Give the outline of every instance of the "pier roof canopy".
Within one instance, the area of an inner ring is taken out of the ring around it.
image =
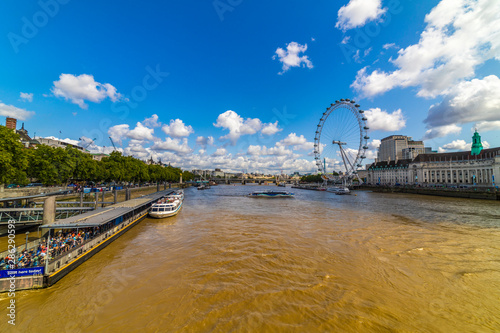
[[[119,218],[124,215],[148,204],[150,204],[156,201],[160,198],[173,192],[173,190],[165,190],[123,202],[115,204],[106,208],[102,208],[89,212],[54,222],[56,223],[42,225],[40,228],[57,229],[71,229],[91,227],[96,227],[107,223]]]
[[[51,224],[42,225],[41,228],[56,229],[68,229],[77,228],[96,227],[107,223],[120,217],[133,210],[133,208],[125,207],[106,207],[82,214],[57,221]]]

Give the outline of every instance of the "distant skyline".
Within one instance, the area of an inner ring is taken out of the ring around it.
[[[6,1],[0,14],[0,116],[18,118],[18,129],[24,123],[31,136],[52,137],[83,146],[94,152],[113,152],[110,136],[120,152],[145,160],[151,158],[188,170],[220,168],[231,172],[308,173],[317,171],[312,152],[316,127],[325,108],[341,98],[355,99],[365,111],[370,129],[366,164],[374,161],[381,138],[397,134],[409,136],[440,152],[470,150],[474,128],[481,134],[484,148],[500,146],[500,6],[497,0],[404,1],[400,0],[290,1],[162,1],[100,1],[42,0],[24,3]]]

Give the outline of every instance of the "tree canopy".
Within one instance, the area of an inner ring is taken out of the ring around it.
[[[0,183],[6,184],[16,182],[14,183],[23,184],[27,182],[25,171],[28,165],[27,151],[19,140],[19,135],[12,130],[4,126],[0,126]]]
[[[310,175],[301,177],[301,181],[303,182],[314,183],[318,183],[323,181],[320,174],[316,174],[318,175]]]
[[[181,173],[184,181],[193,180],[193,174],[175,167],[160,165],[149,165],[131,156],[123,156],[121,152],[115,151],[111,153],[109,157],[105,157],[100,161],[94,160],[91,155],[70,147],[62,148],[57,148],[39,144],[35,149],[26,149],[19,141],[19,135],[4,126],[0,126],[0,183],[6,184],[14,182],[20,184],[26,184],[29,178],[47,185],[66,184],[73,182],[131,182],[135,183],[168,181],[173,182],[179,181]]]

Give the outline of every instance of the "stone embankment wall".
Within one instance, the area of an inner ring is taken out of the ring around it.
[[[496,200],[500,200],[500,192],[492,189],[479,188],[473,189],[464,189],[424,187],[380,187],[360,186],[359,189],[372,190],[373,192],[394,193],[405,193],[427,195],[464,198],[477,199]]]
[[[0,198],[9,198],[27,196],[35,195],[45,193],[49,193],[58,191],[63,190],[69,189],[65,187],[43,187],[37,186],[33,187],[15,188],[7,189],[0,186]]]

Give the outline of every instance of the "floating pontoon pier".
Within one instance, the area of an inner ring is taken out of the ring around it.
[[[81,264],[90,258],[145,218],[151,205],[163,196],[170,194],[174,190],[165,190],[95,210],[40,226],[48,234],[48,244],[55,230],[73,230],[77,233],[79,229],[88,228],[99,232],[96,236],[86,240],[81,244],[71,249],[42,262],[36,267],[0,270],[0,292],[9,290],[15,279],[15,290],[41,288],[51,286]],[[6,257],[8,254],[6,250],[1,256]]]

